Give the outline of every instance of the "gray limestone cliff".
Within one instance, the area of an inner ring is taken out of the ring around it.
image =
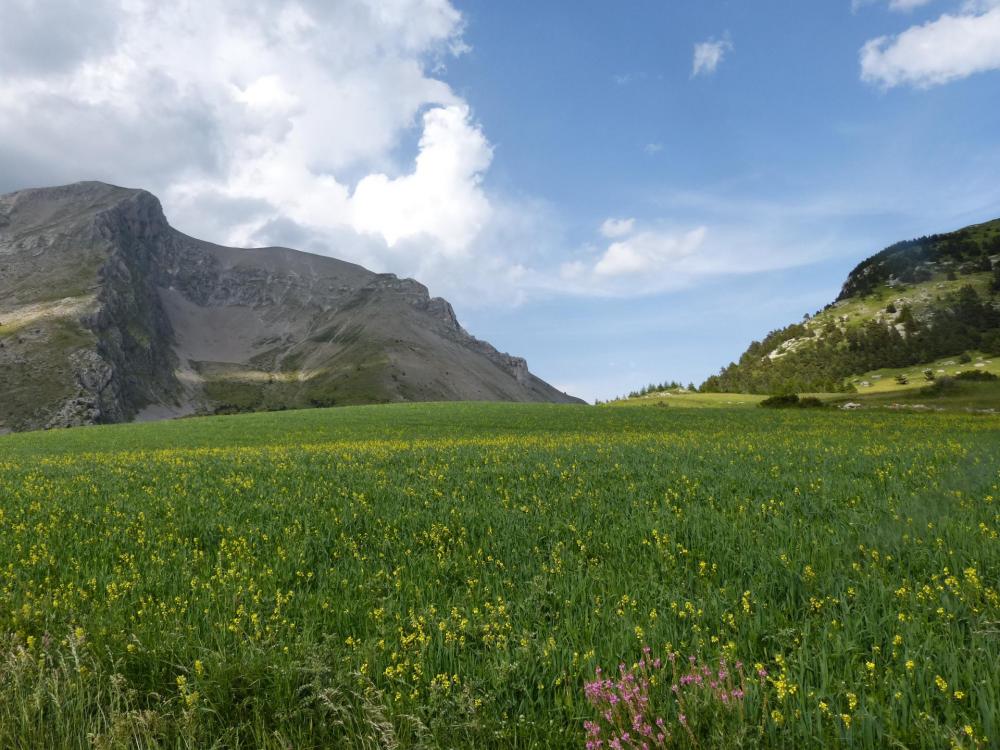
[[[55,188],[20,191],[0,197],[0,431],[129,421],[193,414],[400,401],[471,400],[579,402],[531,374],[524,360],[501,352],[463,330],[447,300],[432,298],[422,284],[390,274],[376,274],[354,264],[284,248],[234,249],[199,241],[170,228],[157,198],[146,192],[90,182]]]

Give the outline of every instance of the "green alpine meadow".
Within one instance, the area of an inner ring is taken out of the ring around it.
[[[995,573],[1000,565],[1000,418],[990,415],[742,409],[659,409],[471,403],[361,407],[205,418],[0,437],[0,746],[16,748],[573,747],[650,727],[648,746],[693,747],[989,747],[1000,734],[1000,600]],[[632,684],[643,700],[639,719],[603,693],[604,681]]]

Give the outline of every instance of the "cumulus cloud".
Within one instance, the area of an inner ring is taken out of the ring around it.
[[[381,234],[391,248],[402,238],[426,234],[441,241],[443,249],[450,252],[461,252],[467,248],[489,218],[490,205],[480,189],[481,176],[490,164],[493,151],[480,129],[470,125],[469,107],[456,105],[445,108],[435,108],[425,114],[419,153],[413,173],[392,179],[383,174],[371,175],[360,181],[352,198],[353,222],[355,229]]]
[[[955,15],[945,14],[936,20],[909,28],[896,36],[884,36],[868,41],[860,51],[861,77],[867,82],[887,88],[903,85],[925,88],[950,82],[978,73],[1000,69],[1000,5],[994,0],[967,3],[962,13]]]
[[[622,219],[614,218],[608,218],[601,224],[600,231],[603,236],[609,238],[615,238],[624,236],[630,234],[634,228],[635,222],[635,218],[626,218]]]
[[[692,69],[692,77],[703,75],[709,75],[715,72],[727,53],[733,50],[733,45],[727,36],[719,40],[709,40],[695,45],[694,50]]]

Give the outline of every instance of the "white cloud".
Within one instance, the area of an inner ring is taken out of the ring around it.
[[[673,264],[686,258],[698,250],[704,242],[708,230],[704,227],[699,227],[679,235],[650,231],[640,233],[634,236],[611,244],[593,267],[593,273],[599,277],[611,277],[655,273],[669,273]]]
[[[664,148],[662,143],[656,142],[650,142],[645,145],[644,149],[645,153],[652,156],[657,154],[661,152]]]
[[[899,11],[910,11],[928,4],[934,0],[890,0],[889,6],[890,10]]]
[[[351,200],[354,226],[356,230],[381,234],[391,248],[402,238],[426,235],[440,240],[446,252],[460,252],[466,249],[478,234],[490,216],[490,205],[480,188],[481,176],[491,162],[492,150],[481,130],[470,124],[468,107],[456,105],[445,108],[433,108],[425,114],[419,153],[414,172],[392,180],[383,174],[367,176],[359,183]]]
[[[613,218],[608,218],[601,224],[600,231],[603,236],[609,238],[618,238],[630,234],[633,230],[635,223],[635,218],[629,218],[621,219]]]
[[[615,239],[602,246],[588,246],[580,249],[576,258],[560,265],[558,281],[538,276],[530,281],[540,289],[563,294],[608,297],[628,297],[652,294],[684,288],[707,278],[732,271],[740,273],[739,265],[731,263],[726,245],[711,242],[711,233],[705,225],[688,228],[652,225],[637,230],[632,223],[628,235]]]
[[[889,0],[888,5],[889,10],[899,12],[909,12],[917,8],[930,4],[933,0]],[[864,6],[875,4],[881,0],[852,0],[852,11],[856,12]]]
[[[715,72],[727,53],[733,50],[733,45],[727,36],[719,40],[710,40],[694,45],[694,51],[692,69],[692,77],[703,75],[709,75]]]
[[[945,14],[935,21],[911,27],[895,37],[885,36],[870,40],[860,51],[861,77],[867,82],[887,88],[902,85],[909,85],[923,88],[946,83],[978,73],[1000,69],[1000,5],[994,0],[967,5],[966,11],[958,15]]]
[[[847,240],[836,231],[836,227],[848,226],[875,203],[870,197],[845,203],[838,197],[823,200],[789,201],[748,200],[727,193],[663,193],[657,201],[663,214],[692,217],[682,223],[666,220],[634,221],[627,236],[601,239],[578,247],[573,255],[558,265],[558,276],[529,272],[522,280],[528,293],[625,298],[659,294],[695,287],[725,276],[748,275],[809,265],[843,253]],[[850,252],[865,250],[867,246],[852,247]]]

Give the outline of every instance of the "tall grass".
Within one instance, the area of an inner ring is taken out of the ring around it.
[[[1,438],[0,453],[0,747],[202,748],[439,747],[582,747],[601,712],[584,692],[599,668],[635,670],[646,648],[711,665],[744,663],[754,676],[737,713],[723,713],[715,701],[688,699],[687,730],[671,734],[673,745],[789,747],[986,747],[1000,739],[1000,418],[951,415],[631,410],[480,405],[438,405],[287,413]],[[649,685],[649,700],[670,707],[670,680]]]

